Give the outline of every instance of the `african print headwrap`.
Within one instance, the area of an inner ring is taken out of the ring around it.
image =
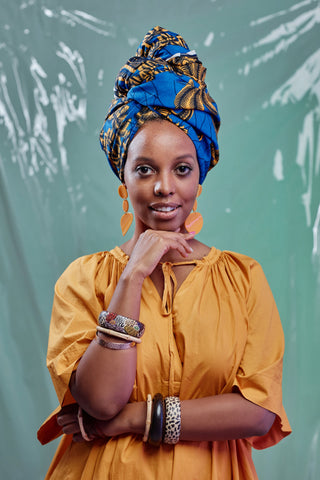
[[[100,136],[100,143],[115,174],[123,181],[125,163],[128,146],[138,129],[147,121],[156,117],[168,120],[183,130],[191,139],[195,146],[200,169],[200,184],[204,181],[207,173],[219,160],[219,149],[217,139],[217,134],[220,124],[220,119],[216,104],[209,94],[204,80],[206,71],[195,52],[190,50],[181,36],[160,27],[156,27],[148,32],[138,49],[135,57],[131,57],[119,73],[114,88],[115,97],[110,106]]]

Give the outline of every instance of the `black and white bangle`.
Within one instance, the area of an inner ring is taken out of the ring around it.
[[[165,397],[165,431],[164,435],[163,442],[169,444],[176,444],[179,440],[181,428],[181,405],[179,397]]]

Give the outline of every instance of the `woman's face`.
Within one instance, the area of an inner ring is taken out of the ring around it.
[[[170,122],[164,120],[147,122],[137,133],[130,144],[128,150],[124,173],[124,179],[132,206],[134,210],[136,225],[136,231],[139,233],[147,229],[173,231],[179,230],[184,231],[183,225],[185,220],[192,208],[196,197],[199,180],[199,169],[196,150],[192,141],[181,129]]]

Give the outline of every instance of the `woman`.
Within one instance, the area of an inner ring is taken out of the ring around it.
[[[204,82],[205,70],[195,54],[179,35],[157,27],[147,33],[137,52],[119,73],[115,88],[115,98],[108,112],[100,139],[112,168],[122,183],[119,190],[125,212],[121,220],[123,235],[129,229],[133,216],[128,210],[128,197],[134,212],[135,226],[132,238],[113,250],[82,257],[71,264],[57,282],[49,337],[48,366],[58,395],[60,406],[43,425],[38,434],[40,441],[45,443],[64,433],[46,478],[55,479],[121,478],[132,479],[257,479],[251,456],[251,447],[265,448],[278,442],[291,432],[281,399],[282,360],[284,348],[283,332],[272,294],[259,264],[246,256],[210,248],[194,238],[202,226],[202,218],[196,210],[196,200],[208,170],[217,163],[219,156],[217,137],[220,121],[216,105],[208,93]]]

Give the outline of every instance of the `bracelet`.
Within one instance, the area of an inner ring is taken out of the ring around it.
[[[106,311],[102,311],[99,316],[98,322],[101,327],[109,329],[114,330],[121,333],[130,335],[134,337],[140,338],[144,333],[145,328],[144,324],[136,320],[120,315],[110,312]]]
[[[152,404],[152,399],[151,394],[148,394],[147,397],[147,412],[146,421],[145,430],[143,438],[143,442],[147,442],[149,434],[151,422]]]
[[[153,397],[152,410],[152,418],[151,423],[148,440],[148,443],[156,447],[160,445],[163,437],[163,433],[165,422],[165,410],[163,397],[159,392]]]
[[[83,417],[83,411],[81,407],[79,405],[78,409],[78,413],[77,415],[80,431],[82,436],[84,440],[88,442],[92,441],[92,440],[88,435],[85,430],[84,426]]]
[[[179,397],[166,397],[165,400],[166,417],[165,420],[165,432],[163,442],[169,444],[176,444],[179,440],[181,428],[181,405]]]
[[[130,341],[130,342],[141,343],[141,339],[112,330],[99,326],[98,327],[97,325],[96,330],[106,334],[107,335],[124,339]]]
[[[96,343],[105,348],[115,350],[125,350],[133,347],[136,345],[135,342],[125,343],[119,343],[106,341],[99,337],[98,334],[100,332],[96,332],[96,337],[95,339]]]

